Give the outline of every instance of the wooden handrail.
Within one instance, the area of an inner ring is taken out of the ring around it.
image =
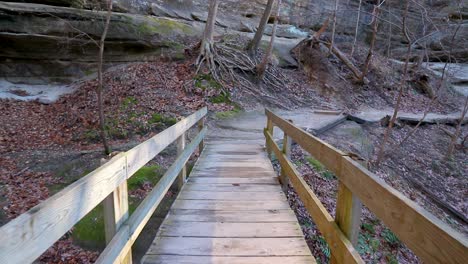
[[[265,133],[268,149],[274,151],[282,167],[291,181],[298,194],[331,248],[332,257],[339,263],[347,263],[340,256],[354,252],[342,252],[351,249],[347,247],[339,246],[339,242],[346,246],[349,241],[342,239],[341,233],[352,239],[348,227],[356,225],[349,224],[352,219],[351,193],[357,197],[380,219],[417,255],[426,263],[465,263],[468,258],[468,239],[461,234],[457,232],[415,203],[387,184],[377,176],[340,151],[266,109],[266,113],[268,120]],[[329,216],[310,188],[301,178],[291,162],[281,151],[273,139],[273,127],[278,127],[290,138],[336,174],[341,185],[337,205],[337,219],[331,224]],[[339,227],[341,232],[334,230],[330,233],[326,233],[330,225]],[[338,220],[346,222],[346,228]],[[342,212],[340,217],[338,212]]]
[[[105,199],[110,201],[113,206],[114,224],[114,231],[105,232],[116,235],[108,240],[107,252],[119,249],[118,257],[122,248],[112,241],[117,240],[127,248],[125,254],[129,253],[131,245],[127,241],[134,241],[149,218],[160,198],[167,190],[166,185],[170,185],[179,173],[178,169],[184,167],[188,159],[198,145],[202,147],[203,139],[206,133],[202,120],[207,115],[207,108],[205,107],[151,138],[128,151],[117,155],[106,163],[95,170],[13,220],[0,228],[0,263],[31,263],[58,240],[89,212]],[[151,193],[136,210],[127,221],[125,216],[126,212],[116,212],[128,205],[128,200],[121,201],[124,196],[111,194],[122,193],[115,191],[126,187],[126,180],[168,146],[177,139],[185,135],[186,131],[198,123],[201,131],[191,143],[180,155]]]

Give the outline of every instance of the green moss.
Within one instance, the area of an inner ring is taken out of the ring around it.
[[[211,97],[210,98],[209,100],[213,103],[231,103],[230,96],[228,93],[220,93],[219,95]]]
[[[146,182],[148,182],[154,185],[157,183],[162,176],[162,171],[160,166],[156,165],[152,165],[148,166],[143,167],[135,173],[132,177],[128,179],[127,183],[130,190],[138,189],[140,187]]]
[[[96,207],[75,225],[72,234],[74,240],[79,244],[83,246],[95,249],[96,248],[103,248],[105,245],[104,216],[102,203]],[[149,166],[144,166],[133,175],[127,182],[129,191],[140,188],[145,182],[150,182],[154,187],[163,175],[161,167],[157,165],[151,165]],[[135,210],[142,201],[136,198],[129,198],[129,210],[130,216]]]
[[[216,118],[221,119],[225,119],[232,118],[238,115],[241,111],[240,109],[236,108],[234,109],[229,111],[217,112],[215,115]]]
[[[178,32],[182,33],[186,35],[195,35],[196,33],[193,28],[186,24],[176,21],[168,19],[165,19],[147,16],[148,21],[143,21],[139,23],[136,27],[138,33],[148,35],[156,34],[167,35],[174,34],[174,32]]]
[[[149,124],[155,124],[161,126],[161,128],[165,126],[171,126],[177,123],[177,119],[175,117],[171,117],[160,113],[153,113],[148,121]]]
[[[76,224],[74,228],[72,233],[73,239],[82,245],[90,247],[95,247],[100,248],[105,245],[104,220],[103,219],[103,208],[102,204],[100,204],[90,212],[82,219]]]
[[[199,74],[194,77],[195,85],[194,83],[195,87],[200,88],[203,90],[210,89],[208,88],[219,90],[222,88],[222,85],[215,80],[210,74]]]

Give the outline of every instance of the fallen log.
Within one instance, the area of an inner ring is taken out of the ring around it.
[[[422,122],[422,124],[439,124],[452,125],[457,125],[460,119],[460,117],[454,116],[438,116],[430,117],[432,116],[427,116]],[[413,125],[417,124],[421,121],[421,117],[420,117],[399,116],[397,120],[403,123]],[[464,125],[468,123],[468,118],[464,118],[463,122],[462,120],[462,125]]]
[[[357,79],[360,79],[362,75],[362,72],[348,59],[346,55],[339,50],[339,49],[334,46],[331,46],[331,43],[322,42],[329,47],[327,48],[331,49],[332,53],[344,63],[352,72]],[[366,76],[363,81],[364,81],[365,85],[369,83],[369,81]]]

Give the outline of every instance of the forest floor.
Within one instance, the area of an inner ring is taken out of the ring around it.
[[[0,99],[0,183],[0,225],[18,216],[61,189],[96,168],[104,157],[99,139],[95,88],[97,84],[94,79],[77,83],[73,93],[62,96],[57,102],[45,104],[35,101],[20,101]],[[212,113],[209,120],[213,124],[236,116],[242,109],[249,110],[267,106],[265,102],[251,99],[238,87],[232,86],[227,94],[221,92],[220,85],[207,74],[195,72],[194,57],[183,61],[162,61],[130,64],[107,72],[104,77],[106,85],[104,105],[107,121],[107,129],[114,151],[125,151],[173,124],[179,119],[206,105]],[[433,200],[442,200],[467,217],[467,170],[465,149],[458,149],[453,159],[447,162],[443,158],[449,137],[436,125],[422,126],[401,148],[388,156],[376,173],[394,187],[466,235],[467,225],[454,218]],[[370,84],[362,86],[350,81],[349,72],[337,59],[325,57],[324,52],[309,63],[317,66],[300,69],[283,69],[287,85],[283,91],[269,94],[284,102],[284,109],[300,108],[357,111],[363,108],[386,109],[393,106],[401,74],[401,66],[395,66],[379,55],[374,58],[369,77]],[[392,257],[403,262],[416,262],[416,258],[380,223],[366,211],[361,244],[366,260],[391,261]],[[384,128],[378,124],[359,125],[347,121],[321,137],[342,150],[354,152],[369,160],[373,158]],[[94,238],[101,246],[77,242],[83,234],[78,226],[40,258],[45,263],[93,263],[102,245],[102,237]],[[333,197],[336,191],[336,179],[326,173],[324,168],[316,168],[306,154],[296,147],[292,155],[304,176],[330,211],[334,211]],[[147,171],[141,173],[130,192],[135,206],[154,185],[173,159],[174,153],[173,147],[148,165]],[[432,100],[411,81],[403,99],[402,111],[423,112]],[[432,105],[431,112],[446,114],[459,111],[461,98],[445,86],[440,85],[440,98]],[[302,228],[320,259],[326,260],[327,250],[305,214]],[[412,126],[395,128],[390,145],[395,144]],[[366,51],[363,47],[355,53],[356,64],[360,65]],[[291,205],[295,208],[301,204],[290,190]],[[303,104],[294,104],[293,96],[305,99]],[[439,87],[436,79],[431,77],[429,81],[433,87]],[[420,187],[434,191],[430,198]],[[98,210],[93,212],[93,217],[99,214]],[[468,132],[464,126],[463,136]],[[450,131],[454,128],[442,126]],[[418,77],[419,70],[413,75]],[[296,210],[300,216],[304,213]],[[342,49],[347,52],[345,44]]]

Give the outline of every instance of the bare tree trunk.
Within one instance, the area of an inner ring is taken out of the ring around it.
[[[385,150],[385,146],[391,134],[392,129],[396,121],[402,98],[407,76],[408,68],[409,61],[411,53],[411,41],[408,34],[407,29],[407,18],[409,6],[409,0],[407,0],[403,18],[403,34],[406,39],[408,43],[407,51],[405,61],[402,78],[400,82],[399,92],[393,114],[388,126],[385,131],[383,139],[377,157],[376,164],[378,167],[383,159]]]
[[[331,43],[331,47],[333,47],[334,43],[336,27],[337,18],[337,14],[338,8],[339,0],[335,0],[335,7],[333,15],[333,23],[332,30]],[[332,53],[332,49],[330,47],[329,54],[331,54]]]
[[[370,46],[369,49],[368,54],[364,63],[362,74],[359,80],[362,84],[368,72],[371,61],[373,54],[373,50],[375,45],[377,32],[378,28],[378,17],[380,9],[379,4],[380,6],[380,0],[378,0],[378,2],[376,6],[374,6],[373,17],[373,29]]]
[[[213,49],[213,45],[214,41],[213,40],[214,30],[219,2],[218,0],[210,0],[208,16],[200,49],[200,53],[196,63],[200,67],[205,60],[207,61],[209,67],[214,67]]]
[[[274,1],[275,0],[268,0],[267,4],[261,19],[257,30],[252,41],[248,44],[247,49],[248,53],[252,56],[256,55],[258,49],[266,26],[268,21],[271,14],[272,9]]]
[[[274,23],[272,30],[272,33],[268,48],[267,49],[266,53],[264,56],[263,61],[259,64],[257,66],[257,76],[259,80],[263,79],[266,69],[267,66],[270,61],[273,49],[274,39],[275,41],[276,30],[278,22],[279,13],[281,2],[281,0],[278,0],[277,5]]]
[[[388,32],[387,47],[386,54],[387,58],[390,58],[391,45],[392,35],[392,16],[389,8],[388,10],[388,14],[389,28]]]
[[[105,128],[105,119],[103,101],[103,57],[105,41],[109,26],[112,13],[112,4],[113,4],[112,0],[108,0],[107,7],[107,12],[106,19],[103,32],[101,36],[99,44],[98,65],[98,86],[97,90],[98,104],[98,112],[99,118],[100,134],[105,152],[107,155],[111,153],[110,147],[107,140]]]
[[[355,33],[352,47],[350,55],[352,57],[354,53],[355,48],[357,40],[358,30],[359,30],[360,16],[361,12],[362,0],[359,0],[359,3],[357,17],[355,29]]]
[[[468,111],[468,95],[465,99],[465,102],[463,110],[459,121],[457,125],[455,133],[453,135],[450,143],[448,149],[446,156],[447,159],[451,158],[453,155],[454,150],[456,145],[457,140],[461,133],[461,127]]]

